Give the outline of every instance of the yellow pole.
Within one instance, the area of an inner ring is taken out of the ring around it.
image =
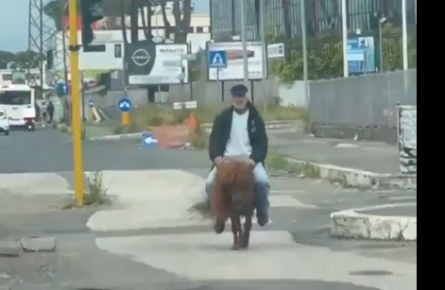
[[[69,0],[69,34],[70,32],[69,42],[71,75],[71,89],[72,111],[72,129],[73,147],[74,169],[76,202],[78,206],[82,206],[84,202],[83,170],[82,143],[82,138],[80,96],[79,62],[78,28],[77,24],[78,20],[77,4],[78,0]]]
[[[130,125],[130,113],[128,112],[122,112],[122,124],[123,126],[127,126]]]

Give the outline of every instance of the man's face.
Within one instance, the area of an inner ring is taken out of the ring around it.
[[[232,96],[232,102],[235,109],[240,110],[244,109],[246,107],[248,100],[247,96],[245,95],[243,96]]]

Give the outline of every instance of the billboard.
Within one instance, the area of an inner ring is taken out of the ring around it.
[[[242,42],[237,41],[235,42],[207,42],[207,51],[226,51],[227,53],[228,63],[227,68],[219,69],[219,81],[240,80],[244,79],[243,54]],[[260,80],[268,77],[267,64],[265,67],[267,71],[263,71],[263,58],[262,43],[259,41],[248,41],[247,44],[248,70],[248,76],[249,80]],[[208,68],[208,79],[211,81],[217,81],[217,74],[218,70],[215,68]]]
[[[349,71],[350,75],[354,75],[368,73],[373,73],[377,71],[376,62],[375,64],[376,57],[374,41],[374,37],[370,36],[359,36],[355,37],[349,37],[347,44],[347,55]]]
[[[135,43],[129,43],[127,47],[126,69],[127,77],[127,81],[129,85],[156,85],[163,84],[168,85],[181,83],[180,76],[184,70],[184,76],[183,83],[189,83],[188,68],[188,61],[180,58],[188,53],[188,44],[156,44],[150,41],[140,41]]]

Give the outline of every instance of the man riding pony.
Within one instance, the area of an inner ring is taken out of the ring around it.
[[[259,225],[263,226],[267,224],[269,220],[268,210],[269,206],[269,202],[268,198],[270,187],[269,179],[264,164],[268,149],[268,140],[264,122],[259,113],[254,106],[248,99],[247,95],[248,89],[243,85],[236,85],[231,88],[232,102],[232,106],[224,111],[215,118],[209,142],[209,156],[214,165],[206,181],[206,189],[208,200],[210,200],[215,188],[216,165],[224,162],[224,158],[242,156],[249,156],[249,161],[253,167],[255,182],[255,203],[257,220]],[[216,227],[224,230],[224,221],[217,221]]]

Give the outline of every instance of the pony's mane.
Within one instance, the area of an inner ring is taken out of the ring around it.
[[[254,175],[250,165],[243,162],[235,162],[230,162],[224,163],[219,166],[216,174],[215,191],[212,198],[212,212],[214,216],[227,216],[231,203],[230,195],[225,192],[224,187],[227,185],[234,185],[239,186],[243,188],[247,188],[254,183]],[[246,194],[250,194],[247,191]]]

